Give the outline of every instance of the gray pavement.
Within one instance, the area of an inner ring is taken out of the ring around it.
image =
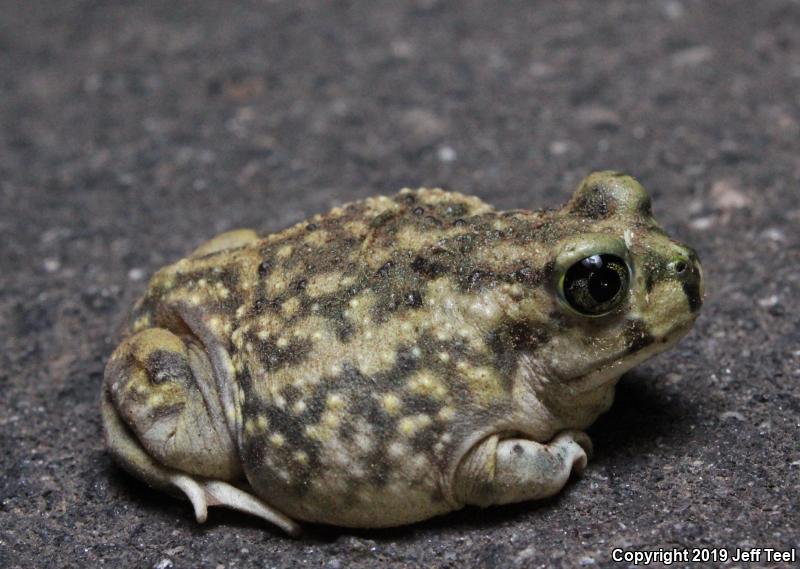
[[[611,549],[800,547],[800,10],[798,1],[583,1],[251,2],[1,2],[0,7],[0,567],[311,567],[315,568],[611,566]],[[186,503],[164,497],[117,470],[103,450],[98,409],[98,387],[121,320],[152,272],[221,230],[243,226],[272,231],[346,201],[422,184],[473,193],[502,208],[558,206],[585,172],[608,167],[637,175],[653,194],[656,214],[670,232],[697,248],[707,274],[708,299],[695,329],[678,347],[624,377],[613,409],[591,429],[597,453],[584,477],[552,501],[486,510],[470,509],[406,528],[366,532],[314,526],[297,542],[240,515],[213,510],[209,524],[197,526]]]

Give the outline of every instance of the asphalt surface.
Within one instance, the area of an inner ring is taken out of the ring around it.
[[[0,2],[0,567],[315,567],[497,567],[610,566],[612,549],[800,547],[800,185],[800,3],[791,0],[484,2],[471,1],[359,2],[63,2]],[[708,294],[701,319],[677,348],[639,367],[622,381],[615,406],[591,430],[597,453],[584,476],[551,501],[485,510],[470,509],[403,529],[361,532],[314,526],[297,542],[240,515],[213,510],[208,525],[196,525],[188,504],[154,492],[115,468],[103,448],[97,400],[104,362],[115,345],[119,324],[151,273],[221,230],[245,226],[271,231],[353,199],[424,184],[476,194],[503,209],[557,206],[585,173],[607,167],[631,172],[652,191],[657,216],[671,233],[697,248],[706,270]]]

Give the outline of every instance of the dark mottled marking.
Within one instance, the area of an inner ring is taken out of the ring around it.
[[[693,313],[700,309],[702,303],[702,299],[700,291],[699,279],[694,279],[683,282],[682,287],[688,301],[690,311]]]
[[[637,207],[637,213],[644,216],[652,216],[652,202],[651,198],[648,194],[644,199],[640,201]]]
[[[355,433],[355,429],[353,425],[350,421],[345,421],[339,425],[337,434],[339,439],[345,443],[349,443],[352,442]]]
[[[330,388],[325,392],[343,391],[347,393],[346,399],[348,403],[349,416],[362,416],[371,427],[373,436],[377,443],[364,459],[371,466],[368,475],[368,482],[376,486],[382,486],[386,484],[389,477],[391,464],[386,459],[386,451],[385,442],[395,435],[397,428],[397,418],[389,415],[384,411],[379,400],[374,397],[374,386],[385,384],[379,378],[362,375],[352,364],[344,364],[342,373],[338,376],[326,379],[326,384]],[[340,427],[340,431],[345,424],[350,421],[345,421]]]
[[[242,388],[245,393],[252,393],[254,386],[253,380],[250,371],[246,366],[244,370],[237,374],[236,379],[238,383]]]
[[[425,208],[421,207],[417,206],[419,207],[414,208],[412,212],[415,215],[419,216],[423,214],[425,210],[423,209]]]
[[[373,321],[379,324],[387,321],[398,312],[423,306],[424,302],[422,287],[424,280],[424,272],[420,275],[420,271],[430,270],[434,272],[440,271],[437,267],[431,268],[427,262],[417,260],[408,262],[410,256],[408,252],[395,252],[392,259],[388,260],[377,270],[373,276],[369,276],[364,279],[363,286],[368,287],[377,293],[377,300],[371,311]]]
[[[541,271],[541,282],[548,283],[553,283],[556,266],[555,260],[550,259],[542,268]]]
[[[301,308],[297,317],[300,318],[311,310],[311,306],[315,303],[318,304],[318,310],[320,315],[328,319],[334,326],[341,341],[346,342],[350,340],[355,330],[354,325],[344,315],[351,299],[361,292],[368,281],[362,278],[359,282],[349,287],[341,289],[331,294],[320,297],[313,302],[308,296],[304,295],[301,301]]]
[[[180,381],[185,382],[189,380],[193,375],[186,359],[183,355],[173,352],[165,350],[154,350],[148,357],[146,365],[150,382],[157,385],[162,384],[168,381]]]
[[[385,374],[388,376],[393,376],[401,380],[405,378],[418,368],[419,363],[412,353],[412,347],[408,346],[402,346],[397,350],[395,364],[392,369]]]
[[[616,199],[606,189],[601,186],[594,186],[582,191],[579,197],[572,206],[572,213],[592,219],[597,220],[605,219],[615,211],[617,206]]]
[[[483,289],[495,282],[495,276],[493,272],[486,270],[477,269],[470,272],[466,278],[460,279],[461,288],[469,292],[475,292]]]
[[[542,282],[544,271],[534,269],[528,266],[524,266],[515,270],[509,275],[510,279],[516,282],[530,287],[537,286]]]
[[[448,272],[447,268],[444,264],[427,259],[424,257],[418,255],[411,264],[412,269],[430,279],[434,279]]]
[[[311,440],[305,434],[305,424],[298,420],[297,416],[289,410],[284,409],[275,405],[267,405],[264,410],[269,422],[270,430],[280,432],[284,437],[288,445],[297,449],[307,450],[311,445]]]
[[[325,389],[319,389],[314,391],[313,391],[311,396],[305,399],[306,408],[301,416],[300,420],[307,425],[318,424],[326,407],[326,400],[328,393]]]
[[[264,461],[267,455],[266,448],[266,441],[262,438],[250,437],[243,443],[242,461],[249,471],[261,469],[263,467]]]
[[[161,405],[154,407],[148,407],[148,419],[154,422],[182,412],[185,406],[185,402],[177,402],[167,405]]]
[[[235,269],[228,269],[216,270],[213,268],[204,268],[202,269],[178,273],[175,278],[173,289],[186,285],[192,285],[203,279],[211,283],[220,282],[233,288],[238,284],[238,275]]]
[[[458,218],[460,219],[456,219],[453,223],[453,226],[457,227],[461,227],[467,225],[467,223],[464,219]]]
[[[451,241],[457,251],[462,255],[467,255],[472,252],[476,245],[477,240],[475,235],[467,233],[456,237]]]
[[[683,279],[683,283],[682,287],[684,292],[687,297],[690,311],[694,313],[702,306],[702,297],[700,285],[701,281],[701,275],[699,261],[697,255],[693,250],[689,250],[689,261],[685,271],[680,274],[679,278]]]
[[[414,308],[420,308],[423,304],[422,294],[418,291],[414,290],[406,294],[405,298],[405,302],[407,306]]]
[[[415,394],[405,394],[402,399],[403,406],[402,408],[404,414],[425,414],[433,416],[438,413],[442,406],[442,402],[427,396]]]
[[[312,345],[311,341],[307,339],[293,339],[286,347],[279,347],[273,339],[262,340],[252,331],[247,333],[246,337],[247,341],[252,342],[255,352],[265,371],[275,371],[282,368],[298,364],[307,358]]]
[[[267,297],[263,286],[259,286],[259,288],[255,295],[251,311],[253,315],[261,314],[267,311],[274,312],[279,312],[283,301],[285,300],[285,296],[280,296],[277,298],[271,298]]]
[[[626,342],[628,346],[627,353],[632,353],[640,350],[653,343],[655,339],[649,332],[645,324],[640,320],[628,320],[624,334]]]
[[[645,289],[647,293],[650,293],[654,287],[656,283],[660,280],[656,271],[648,271],[645,280]]]
[[[302,391],[292,384],[283,388],[281,395],[286,399],[287,405],[291,406],[296,402],[302,397]]]
[[[318,228],[317,224],[313,223],[309,223],[306,227],[306,229],[310,232],[317,230]]]
[[[517,455],[521,455],[524,454],[524,450],[522,446],[521,445],[517,443],[512,447],[512,451]]]
[[[321,446],[319,442],[306,436],[305,429],[307,424],[303,415],[298,417],[290,411],[270,403],[266,404],[247,399],[243,411],[245,416],[265,415],[270,425],[270,433],[280,433],[285,441],[282,446],[276,447],[268,443],[267,437],[263,434],[247,437],[244,442],[244,460],[250,470],[263,468],[263,462],[267,454],[288,467],[291,474],[290,489],[296,496],[302,496],[308,491],[310,480],[320,467],[319,457]],[[292,454],[299,449],[306,453],[308,460],[306,464],[298,463]]]
[[[547,316],[549,328],[556,333],[560,332],[574,325],[574,315],[567,313],[560,307],[550,311]]]
[[[389,260],[380,267],[376,273],[379,277],[384,278],[388,276],[395,265],[395,263],[391,260]]]
[[[152,290],[137,303],[134,308],[130,317],[129,322],[132,323],[146,315],[151,315],[155,314],[161,297],[165,291],[159,288],[158,290]]]
[[[374,449],[367,454],[366,460],[370,467],[367,480],[374,486],[379,487],[385,486],[388,480],[390,472],[390,463],[387,459],[385,442],[393,436],[397,428],[395,419],[387,415],[374,399],[365,401],[366,406],[362,412],[373,430],[373,436],[381,443],[375,445]]]
[[[444,223],[433,215],[427,215],[424,219],[427,224],[438,228],[443,227]]]
[[[469,211],[466,205],[462,203],[448,203],[443,205],[444,214],[451,217],[456,217],[460,218],[468,214]]]
[[[379,228],[387,223],[397,215],[394,211],[386,211],[377,215],[371,220],[369,224],[370,228],[375,229]]]
[[[435,421],[434,423],[414,434],[411,440],[411,446],[414,451],[428,456],[433,463],[435,457],[431,455],[433,447],[441,435],[444,429],[444,424]]]
[[[502,230],[495,229],[487,232],[486,237],[488,241],[501,241],[507,237],[506,232]]]
[[[639,269],[646,273],[645,282],[645,289],[649,294],[657,283],[672,277],[668,270],[669,259],[657,254],[653,252],[648,251],[643,254],[643,259],[640,265]]]
[[[217,304],[221,312],[234,312],[242,302],[241,294],[238,289],[239,279],[239,275],[237,269],[232,267],[225,267],[223,268],[209,268],[177,274],[172,289],[177,289],[185,287],[190,288],[194,287],[200,280],[204,279],[209,283],[221,283],[229,290],[229,297],[217,300]]]
[[[496,368],[502,371],[504,381],[510,382],[517,365],[520,351],[533,351],[541,344],[547,341],[547,335],[542,327],[533,322],[525,320],[520,321],[506,320],[487,334],[486,342],[494,354]]]
[[[351,340],[356,330],[354,324],[345,318],[334,320],[335,332],[339,341],[346,344]]]

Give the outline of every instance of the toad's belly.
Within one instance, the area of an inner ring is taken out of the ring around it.
[[[291,442],[286,440],[276,446],[277,437],[251,442],[245,457],[245,472],[256,493],[272,506],[295,519],[353,527],[388,527],[415,522],[456,509],[458,505],[447,499],[443,491],[444,473],[442,467],[430,451],[417,450],[407,441],[396,440],[387,445],[380,438],[368,439],[356,436],[348,440],[331,440],[304,449],[292,448]]]

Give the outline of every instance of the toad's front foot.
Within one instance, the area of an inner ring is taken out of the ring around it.
[[[455,494],[462,503],[484,506],[510,503],[543,498],[556,494],[566,483],[572,471],[580,474],[586,466],[592,447],[589,437],[583,431],[569,430],[559,434],[550,443],[544,444],[522,438],[501,439],[496,434],[484,440],[470,451],[458,469],[455,481]]]

